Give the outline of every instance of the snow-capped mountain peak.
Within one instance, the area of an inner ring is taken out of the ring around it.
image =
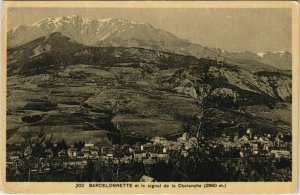
[[[255,53],[259,56],[262,57],[267,53],[265,52],[261,52],[259,53]]]
[[[40,20],[32,24],[24,26],[24,25],[14,28],[8,32],[8,47],[14,47],[26,43],[40,37],[45,36],[54,32],[60,32],[64,35],[80,43],[94,46],[99,44],[99,42],[108,41],[116,43],[115,39],[122,40],[129,40],[134,39],[152,41],[164,41],[168,42],[177,41],[183,41],[171,34],[155,28],[147,22],[134,22],[121,19],[108,18],[104,19],[93,19],[81,17],[77,15],[72,15],[70,16],[65,16],[53,18],[48,18]]]
[[[287,51],[283,50],[281,51],[274,51],[260,52],[255,54],[259,55],[257,56],[264,57],[264,55],[269,54],[267,53],[278,54],[282,54],[289,53]]]
[[[261,58],[260,61],[267,64],[270,64],[276,67],[283,69],[291,69],[292,59],[292,54],[287,51],[266,51],[268,52],[264,52],[256,53],[257,56]]]

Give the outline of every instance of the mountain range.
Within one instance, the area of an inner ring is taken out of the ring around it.
[[[247,51],[241,52],[231,52],[222,50],[218,48],[212,48],[192,43],[187,40],[179,38],[168,32],[156,28],[146,22],[133,22],[120,19],[115,19],[111,18],[107,19],[92,19],[80,17],[80,16],[73,15],[63,17],[49,18],[41,20],[29,25],[22,25],[14,28],[7,33],[7,42],[10,49],[25,44],[38,38],[43,37],[55,32],[58,32],[74,41],[87,46],[102,47],[136,47],[161,51],[170,52],[178,54],[189,55],[193,56],[199,59],[202,58],[224,61],[229,63],[238,65],[257,64],[263,66],[270,65],[277,68],[285,70],[291,70],[292,64],[292,55],[287,51],[269,51],[261,53],[255,53]]]
[[[90,46],[60,32],[55,32],[8,49],[7,80],[7,138],[9,144],[22,142],[23,136],[29,131],[36,131],[43,127],[48,135],[54,134],[53,139],[59,140],[63,138],[70,143],[80,140],[97,143],[111,143],[110,136],[122,132],[128,135],[139,135],[144,137],[165,136],[183,131],[188,126],[188,131],[198,127],[198,122],[193,119],[197,116],[202,115],[202,129],[210,135],[215,134],[233,134],[251,128],[260,133],[291,132],[291,113],[292,85],[291,72],[282,70],[253,60],[242,60],[234,62],[203,58],[148,48],[134,47],[126,47]],[[152,28],[149,24],[135,24],[145,26]]]

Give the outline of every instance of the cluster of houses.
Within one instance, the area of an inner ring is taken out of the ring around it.
[[[234,136],[233,139],[231,137],[224,134],[220,137],[215,139],[208,144],[215,146],[219,145],[223,146],[224,152],[228,152],[233,149],[239,150],[239,157],[260,156],[275,158],[286,158],[291,159],[291,152],[292,146],[290,141],[283,141],[284,135],[280,133],[273,135],[269,134],[258,136],[253,134],[253,129],[247,129],[246,134],[240,137],[237,135]],[[289,134],[284,136],[290,136]]]
[[[252,129],[248,129],[244,135],[240,137],[238,135],[232,136],[228,136],[224,134],[220,137],[211,140],[199,139],[190,135],[189,133],[184,133],[176,140],[168,140],[162,137],[154,137],[146,143],[137,143],[131,146],[127,144],[121,145],[101,146],[90,143],[84,144],[84,147],[80,148],[80,149],[73,146],[70,146],[66,149],[59,151],[57,156],[54,156],[52,151],[50,148],[45,150],[46,157],[32,164],[32,172],[40,171],[41,167],[45,171],[49,171],[50,167],[54,169],[62,168],[79,169],[83,169],[87,167],[89,161],[100,162],[106,164],[116,164],[123,163],[128,164],[134,161],[142,162],[144,164],[153,164],[159,161],[165,161],[174,160],[182,158],[194,158],[196,153],[200,151],[208,155],[222,157],[226,157],[226,155],[232,151],[235,151],[235,157],[242,158],[252,156],[263,156],[273,158],[291,158],[291,142],[284,142],[282,134],[259,136],[253,135]],[[28,152],[25,148],[24,152],[18,151],[14,151],[7,154],[7,168],[11,167],[20,166],[20,160],[22,156],[26,156]]]

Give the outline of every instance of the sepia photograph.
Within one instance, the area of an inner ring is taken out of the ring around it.
[[[287,3],[276,7],[204,7],[141,6],[133,7],[65,6],[7,6],[4,36],[5,68],[1,70],[5,76],[6,94],[4,98],[5,137],[0,137],[5,146],[1,158],[5,159],[5,183],[89,182],[97,182],[99,188],[103,182],[115,183],[130,182],[154,182],[155,186],[162,182],[176,182],[180,184],[192,183],[196,184],[217,182],[264,183],[280,182],[288,184],[296,179],[297,147],[297,119],[291,116],[297,112],[297,83],[293,81],[298,63],[293,43],[295,22],[293,12],[297,4]]]

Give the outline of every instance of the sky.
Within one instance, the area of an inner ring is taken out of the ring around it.
[[[131,9],[125,8],[40,8],[10,8],[8,11],[8,29],[17,26],[30,24],[42,19],[52,17],[56,17],[72,15],[77,15],[94,19],[109,18],[119,18],[131,21],[142,22],[148,22],[156,28],[170,32],[180,38],[186,39],[194,43],[212,47],[220,48],[229,51],[250,51],[254,52],[275,51],[291,51],[292,23],[291,9],[285,8],[225,8],[188,8],[184,9],[170,8],[169,9],[163,8],[133,8]]]

